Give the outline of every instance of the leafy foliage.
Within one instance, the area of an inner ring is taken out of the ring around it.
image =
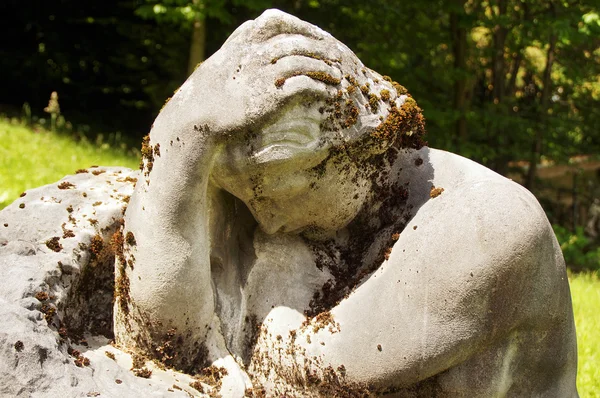
[[[600,17],[595,0],[470,0],[411,2],[344,0],[124,0],[109,2],[99,0],[47,2],[28,8],[16,0],[7,0],[13,5],[16,30],[3,24],[8,45],[0,50],[2,58],[0,107],[19,109],[24,102],[30,102],[34,113],[41,113],[50,92],[57,91],[61,99],[62,112],[68,120],[91,123],[101,130],[121,130],[141,139],[165,101],[187,76],[194,21],[204,22],[206,55],[215,51],[239,24],[258,15],[265,7],[277,7],[323,27],[349,46],[370,67],[402,83],[418,99],[428,121],[429,141],[432,146],[457,152],[505,174],[513,161],[524,160],[535,164],[547,160],[566,162],[572,155],[600,153],[600,71]],[[536,167],[524,174],[528,187],[535,191]]]
[[[145,19],[154,19],[160,22],[180,25],[186,28],[190,28],[193,21],[208,18],[214,18],[225,24],[230,24],[234,22],[232,15],[228,10],[229,7],[238,7],[243,6],[249,9],[257,10],[269,7],[271,2],[267,0],[234,0],[229,3],[225,0],[145,0],[145,4],[139,6],[136,10],[136,14]]]
[[[600,271],[600,247],[594,247],[593,242],[585,235],[582,227],[577,227],[574,233],[559,225],[553,225],[554,231],[558,240],[564,256],[566,264],[572,269],[579,270],[589,270]]]

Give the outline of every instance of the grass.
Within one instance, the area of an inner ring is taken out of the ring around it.
[[[578,374],[577,381],[579,393],[582,398],[591,398],[600,397],[600,279],[598,273],[587,272],[585,273],[571,274],[569,278],[570,282],[578,341]]]
[[[25,190],[54,182],[69,174],[74,174],[77,169],[86,168],[93,165],[110,166],[123,166],[136,169],[140,158],[124,148],[117,149],[105,143],[93,144],[85,140],[75,141],[70,137],[49,132],[40,128],[34,130],[19,123],[5,119],[0,119],[0,209],[11,203]]]
[[[85,141],[75,142],[70,138],[39,129],[36,131],[17,123],[0,118],[0,209],[15,200],[21,192],[27,189],[54,182],[68,174],[73,174],[75,170],[93,165],[137,167],[139,160],[139,156],[127,153],[124,149],[116,150],[107,144],[93,144]],[[581,398],[600,398],[600,279],[597,273],[588,272],[569,275],[577,330],[579,363],[577,381]]]

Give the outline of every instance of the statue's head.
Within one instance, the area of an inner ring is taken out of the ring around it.
[[[236,44],[252,43],[255,58],[262,58],[262,64],[255,62],[247,75],[239,78],[255,94],[245,102],[245,114],[252,115],[257,108],[262,110],[260,117],[248,117],[248,122],[231,133],[218,152],[213,173],[215,183],[245,202],[266,232],[287,231],[300,231],[309,227],[326,230],[338,230],[354,218],[368,196],[374,169],[385,166],[379,159],[386,153],[404,147],[418,148],[422,146],[423,122],[419,108],[404,88],[391,80],[365,67],[352,51],[329,34],[314,26],[284,13],[269,10],[260,17],[241,26],[220,51],[225,51]]]

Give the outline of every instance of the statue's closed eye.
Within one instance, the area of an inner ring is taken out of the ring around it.
[[[262,146],[263,148],[269,145],[278,143],[283,144],[302,145],[302,146],[311,142],[318,138],[319,132],[319,121],[314,119],[299,118],[271,126],[263,131],[262,138]]]

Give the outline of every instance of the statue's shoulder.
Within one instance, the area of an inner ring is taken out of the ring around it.
[[[449,254],[456,253],[456,263],[451,266],[457,271],[464,265],[468,271],[465,275],[469,278],[471,265],[460,260],[467,252],[482,269],[495,273],[501,268],[531,272],[541,265],[535,258],[549,258],[554,262],[561,258],[559,248],[546,215],[535,196],[522,186],[473,161],[452,153],[429,148],[411,152],[405,165],[413,165],[418,158],[424,160],[419,168],[411,167],[411,175],[409,200],[414,208],[413,216],[405,230],[410,234],[418,234],[432,244],[431,250],[440,254],[439,260],[443,263],[450,258]]]
[[[497,317],[510,320],[506,330],[525,319],[536,318],[551,300],[556,311],[567,311],[568,289],[564,260],[548,219],[535,197],[524,187],[470,160],[447,152],[430,149],[423,149],[409,154],[412,158],[405,165],[415,177],[410,182],[409,198],[414,201],[414,213],[393,248],[387,264],[398,276],[399,280],[419,286],[426,280],[433,298],[428,308],[442,318],[461,315],[467,320]],[[489,309],[470,304],[480,299],[490,303],[514,303],[513,307],[500,306]],[[431,195],[432,186],[444,190],[439,195]],[[419,168],[412,166],[418,156],[424,162]],[[515,308],[523,309],[517,315],[510,312]],[[407,274],[415,277],[412,282],[407,280]]]
[[[462,156],[445,151],[431,148],[424,148],[411,154],[414,159],[409,159],[409,164],[421,162],[415,159],[422,159],[421,170],[410,177],[411,204],[416,207],[430,206],[441,207],[446,211],[456,214],[466,213],[477,217],[477,222],[481,225],[495,224],[494,229],[503,230],[503,226],[512,226],[518,224],[536,229],[545,229],[550,226],[544,211],[533,194],[521,185],[499,174],[484,166]]]

